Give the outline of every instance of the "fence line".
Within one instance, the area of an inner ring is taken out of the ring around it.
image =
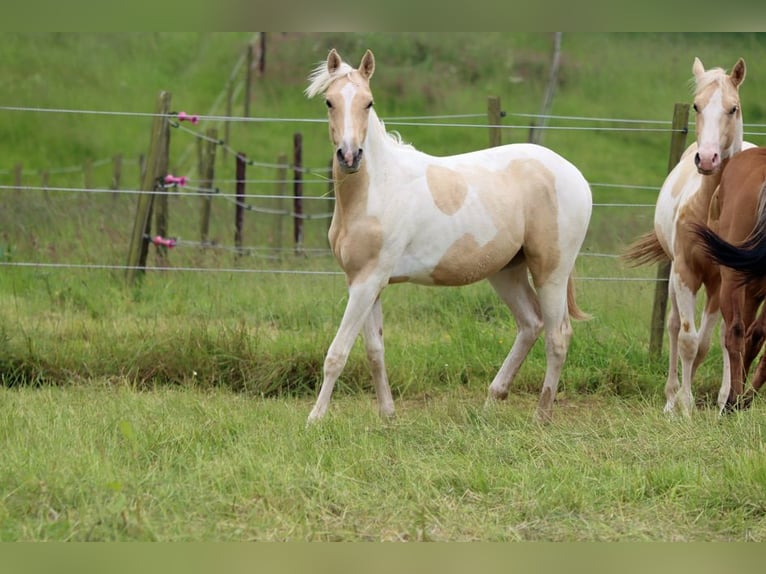
[[[96,270],[118,271],[151,269],[153,271],[177,272],[214,273],[243,273],[330,276],[341,277],[345,276],[343,272],[337,271],[282,269],[259,269],[235,267],[221,268],[195,267],[172,267],[164,266],[156,267],[103,264],[38,263],[34,262],[10,262],[0,261],[0,267],[37,268]],[[581,281],[614,281],[637,282],[648,282],[655,283],[664,281],[653,277],[594,277],[577,275],[576,280]]]
[[[258,208],[243,202],[242,199],[299,199],[335,201],[327,194],[320,196],[253,194],[240,195],[223,193],[218,189],[185,187],[185,190],[160,184],[153,190],[124,190],[39,186],[0,185],[1,189],[97,193],[202,197],[218,196],[244,209],[260,213],[304,219],[325,219],[331,217],[333,213],[308,215],[287,210]],[[239,161],[256,167],[276,169],[284,168],[315,175],[327,173],[331,168],[305,168],[286,163],[257,162],[246,158],[246,154],[238,152],[223,140],[213,138],[182,125],[178,112],[167,113],[120,112],[50,108],[28,108],[0,105],[0,110],[26,112],[86,114],[162,118],[171,126],[200,140],[216,144],[231,152]],[[447,116],[421,116],[388,118],[386,125],[437,127],[528,129],[528,125],[510,125],[489,123],[421,122],[427,119],[445,120],[479,118],[484,114],[459,114]],[[150,269],[162,271],[279,273],[295,274],[342,275],[339,271],[335,272],[294,270],[225,268],[221,269],[157,266]],[[1,266],[117,270],[145,270],[148,266],[18,262],[0,261]],[[545,118],[567,121],[667,125],[669,121],[512,113],[507,115],[529,118]],[[547,126],[540,129],[583,131],[686,133],[686,129],[676,129],[648,127],[588,126]],[[197,116],[199,120],[209,120],[233,122],[275,122],[326,123],[327,119],[291,118],[259,118],[228,116]],[[251,254],[274,248],[264,247],[233,247],[175,239],[172,246],[213,248]],[[578,280],[597,281],[663,282],[667,279],[651,277],[628,278],[624,277],[578,277]],[[203,182],[220,184],[253,183],[265,184],[290,183],[295,179],[213,180]],[[660,188],[656,186],[602,183],[594,182],[591,187],[639,190],[657,192]],[[594,207],[653,208],[654,204],[630,203],[594,203]],[[582,251],[580,256],[617,259],[620,255]],[[301,254],[312,253],[331,254],[329,249],[301,249]],[[331,183],[331,178],[306,180],[302,183]],[[112,158],[89,163],[91,167],[108,163]],[[58,168],[80,172],[81,166],[70,168]],[[765,124],[752,124],[759,128]],[[46,170],[56,174],[57,170]]]

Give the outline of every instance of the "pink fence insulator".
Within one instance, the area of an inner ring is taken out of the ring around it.
[[[178,177],[171,174],[165,175],[164,181],[166,185],[174,185],[185,186],[187,182],[186,176],[182,176]]]
[[[189,121],[195,125],[199,122],[199,115],[190,115],[183,111],[180,111],[177,116],[179,121],[183,122],[184,121]]]
[[[173,248],[176,244],[176,240],[172,238],[164,238],[158,235],[152,238],[153,243],[158,246],[163,246],[169,248]]]

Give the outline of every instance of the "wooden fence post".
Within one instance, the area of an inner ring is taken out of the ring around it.
[[[236,249],[236,254],[238,258],[243,254],[242,245],[243,234],[242,232],[245,207],[245,193],[246,163],[245,154],[238,152],[236,156],[236,194],[235,217],[235,232],[234,241]]]
[[[244,117],[250,117],[250,110],[252,85],[252,74],[254,59],[255,46],[252,43],[248,45],[246,57],[245,76],[244,112],[243,113]]]
[[[214,128],[209,128],[206,133],[208,139],[205,141],[199,140],[201,147],[200,159],[198,171],[202,190],[210,191],[213,187],[213,183],[215,176],[215,166],[217,143],[217,130]],[[200,239],[203,246],[209,242],[209,231],[212,200],[212,193],[201,196]]]
[[[155,215],[155,219],[156,233],[160,236],[165,238],[168,236],[169,212],[168,196],[171,188],[167,188],[162,185],[158,186],[158,193],[154,194],[156,204]],[[168,174],[170,136],[169,123],[167,122],[168,128],[163,133],[163,139],[160,148],[160,152],[159,165],[162,166],[158,176],[161,178]],[[157,265],[164,268],[167,264],[168,247],[164,245],[157,245],[156,253],[157,257]]]
[[[149,233],[154,196],[154,192],[158,189],[158,180],[167,172],[167,153],[165,153],[165,142],[168,138],[169,126],[167,115],[170,110],[171,93],[162,91],[157,98],[148,154],[143,162],[141,184],[140,188],[142,192],[138,198],[136,213],[129,249],[126,273],[126,282],[128,286],[132,286],[137,276],[145,270],[149,242],[147,238]]]
[[[502,135],[500,125],[502,114],[500,101],[500,97],[495,96],[488,97],[487,108],[489,131],[489,147],[496,147],[502,145]]]
[[[294,214],[294,246],[295,254],[301,254],[303,243],[303,210],[302,201],[303,189],[302,166],[302,133],[295,133],[293,138],[294,148],[294,206],[293,210]]]
[[[661,353],[663,342],[663,335],[665,328],[665,320],[668,296],[668,283],[670,267],[670,262],[664,262],[658,265],[652,314],[649,348],[650,356],[659,357]],[[689,104],[675,103],[672,125],[670,150],[668,164],[668,174],[676,166],[686,147],[686,140],[688,132],[688,124]]]
[[[234,83],[232,79],[230,79],[227,86],[226,105],[226,112],[225,110],[226,117],[231,119],[233,112],[233,99]],[[231,126],[231,121],[228,119],[224,122],[223,151],[223,159],[226,160],[228,152],[227,148],[230,140]]]
[[[283,226],[285,206],[284,196],[286,195],[287,187],[287,168],[288,158],[286,154],[280,154],[277,159],[276,190],[276,210],[281,213],[277,214],[275,223],[276,227],[274,232],[275,236],[275,245],[279,256],[281,257],[283,244]]]

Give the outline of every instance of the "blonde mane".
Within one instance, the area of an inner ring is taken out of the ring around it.
[[[716,83],[722,86],[725,79],[729,77],[724,68],[716,67],[707,70],[699,77],[692,77],[689,82],[692,93],[698,93],[702,91],[712,84]]]
[[[331,74],[327,68],[327,62],[323,60],[319,62],[312,72],[309,74],[308,79],[309,84],[304,92],[308,98],[312,98],[320,94],[324,94],[332,83],[338,79],[348,75],[356,70],[346,62],[342,62],[340,66]],[[384,123],[377,115],[373,109],[369,119],[377,121],[371,121],[372,126],[378,125],[382,134],[391,142],[401,147],[411,149],[416,149],[412,145],[403,141],[401,135],[397,132],[387,132]]]
[[[336,80],[353,72],[355,70],[350,65],[344,62],[331,74],[328,70],[326,61],[320,61],[308,77],[309,85],[305,90],[305,94],[308,98],[312,98],[317,95],[324,94],[331,84]]]

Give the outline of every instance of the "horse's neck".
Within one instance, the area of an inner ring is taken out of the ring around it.
[[[333,172],[335,203],[335,217],[348,217],[355,213],[365,210],[367,202],[369,179],[369,173],[367,167],[367,162],[369,158],[365,157],[359,170],[355,173],[351,174],[347,174],[341,171],[336,157],[333,162]]]

